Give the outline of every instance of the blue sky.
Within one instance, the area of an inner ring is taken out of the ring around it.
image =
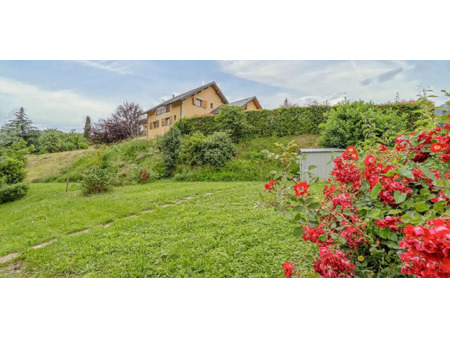
[[[216,81],[224,94],[231,101],[256,95],[264,108],[277,108],[286,97],[293,103],[304,105],[313,100],[337,102],[345,98],[370,100],[376,102],[393,101],[397,91],[401,99],[414,99],[421,89],[430,88],[439,93],[440,89],[450,90],[450,61],[0,61],[0,123],[5,122],[15,110],[23,106],[27,114],[39,128],[56,128],[67,131],[73,128],[78,130],[82,129],[87,114],[94,120],[110,115],[118,104],[126,101],[139,103],[145,110],[170,97],[211,81]],[[440,105],[445,99],[437,99]]]

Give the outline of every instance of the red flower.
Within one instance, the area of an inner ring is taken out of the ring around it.
[[[335,191],[335,187],[334,185],[330,185],[328,188],[328,184],[327,186],[326,184],[323,190],[323,194],[326,195],[330,195]]]
[[[433,143],[431,146],[431,151],[434,152],[441,152],[442,150],[442,145],[438,143]]]
[[[298,197],[307,193],[308,189],[309,186],[307,182],[301,182],[293,186],[295,193],[296,197],[298,198]]]
[[[352,153],[356,151],[355,147],[351,146],[348,146],[346,149],[346,150],[348,153]]]
[[[274,183],[274,182],[272,179],[269,183],[265,184],[265,189],[266,191],[272,188]]]
[[[373,155],[369,155],[365,158],[364,163],[367,165],[374,164],[375,162],[376,161],[374,156]]]
[[[293,263],[286,261],[282,266],[284,270],[284,273],[285,277],[290,278],[292,278],[292,274],[295,273],[297,274],[294,267]]]
[[[356,160],[358,160],[358,154],[355,152],[354,152],[350,155],[351,159]]]
[[[382,144],[380,144],[379,149],[379,151],[386,151],[389,149],[387,147]]]
[[[441,161],[444,162],[450,161],[450,154],[443,154],[441,157]]]

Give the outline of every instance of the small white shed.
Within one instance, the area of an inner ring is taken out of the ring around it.
[[[311,165],[318,166],[310,171],[310,172],[321,179],[328,179],[331,172],[334,167],[334,163],[331,161],[335,158],[342,155],[345,150],[336,148],[319,148],[317,149],[300,149],[299,156],[300,165],[300,169],[301,175],[303,180],[309,181],[309,176],[305,173]]]

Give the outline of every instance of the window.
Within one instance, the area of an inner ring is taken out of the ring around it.
[[[171,118],[169,117],[165,119],[165,124],[166,126],[170,126],[171,124]]]
[[[210,103],[210,108],[213,109],[213,103]]]
[[[196,98],[195,101],[195,105],[199,107],[203,106],[202,105],[202,100]]]
[[[153,123],[153,128],[158,128],[159,126],[159,120],[154,122]]]
[[[166,107],[164,106],[157,108],[156,113],[156,115],[160,115],[166,112]]]
[[[174,121],[176,121],[176,115],[174,115]]]

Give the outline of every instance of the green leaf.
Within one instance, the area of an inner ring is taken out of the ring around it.
[[[293,233],[295,237],[300,237],[300,238],[304,236],[305,231],[304,227],[301,226],[300,228],[300,226],[295,228],[294,229]]]
[[[398,204],[399,204],[406,200],[407,193],[400,193],[399,191],[395,191],[394,194],[395,203]]]
[[[370,196],[372,199],[376,199],[379,194],[380,193],[382,189],[382,185],[379,183],[377,183],[373,188],[370,194]]]
[[[323,234],[319,236],[318,239],[323,242],[327,241],[328,240],[328,236],[325,234]]]
[[[344,209],[343,212],[344,215],[350,215],[354,213],[349,209]]]
[[[413,176],[412,172],[405,168],[399,168],[398,170],[399,174],[408,178],[413,179],[414,179],[414,174]]]
[[[308,167],[308,171],[312,170],[313,169],[317,168],[317,165],[311,165]]]
[[[342,209],[342,206],[341,205],[337,205],[335,209],[336,213],[341,213]]]
[[[389,239],[393,241],[397,241],[397,235],[395,233],[391,232],[388,236],[388,240]]]
[[[420,168],[425,175],[429,178],[433,180],[436,180],[436,176],[434,174],[429,168],[425,167],[422,167]]]
[[[414,206],[417,212],[424,212],[429,210],[429,205],[427,203],[423,202],[416,202],[418,203],[414,203]]]
[[[401,204],[403,205],[401,205],[403,209],[407,209],[411,208],[414,202],[414,200],[413,199],[410,199],[406,200],[406,201]]]
[[[425,188],[422,188],[420,191],[420,195],[422,196],[426,196],[430,194],[430,190]]]
[[[330,235],[332,239],[334,239],[335,240],[339,238],[339,235],[335,233],[331,233],[331,235]]]
[[[373,219],[380,215],[381,211],[380,209],[374,209],[370,212],[369,216],[372,220]]]
[[[320,207],[320,203],[315,202],[313,203],[309,205],[308,204],[309,209],[318,209]]]

